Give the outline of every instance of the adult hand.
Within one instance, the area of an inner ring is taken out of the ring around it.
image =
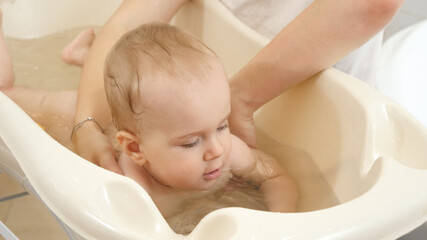
[[[128,0],[123,1],[107,22],[98,33],[85,61],[79,86],[77,104],[75,116],[75,124],[89,116],[95,118],[101,125],[106,126],[111,120],[111,116],[105,95],[103,74],[105,58],[111,48],[121,36],[130,30],[135,28],[142,24],[154,21],[169,22],[182,4],[189,0],[160,1],[142,0]],[[122,174],[121,170],[115,159],[115,152],[111,142],[108,137],[103,134],[95,124],[87,122],[81,127],[73,137],[73,141],[75,145],[75,150],[79,155],[92,162],[106,169]]]
[[[73,136],[73,140],[75,148],[76,153],[87,160],[103,168],[117,173],[123,175],[122,171],[116,160],[116,153],[109,138],[101,132],[97,126],[87,123],[79,129]]]
[[[229,120],[230,130],[252,147],[256,147],[255,130],[253,113],[260,107],[280,94],[313,75],[329,67],[359,47],[376,34],[390,21],[402,4],[403,0],[392,0],[388,1],[378,0],[364,1],[321,0],[315,1],[287,26],[261,50],[240,70],[230,79],[231,99],[231,114]],[[336,19],[343,19],[337,22]],[[352,26],[351,30],[348,26]]]

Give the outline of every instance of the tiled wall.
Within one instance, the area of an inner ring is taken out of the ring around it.
[[[389,36],[404,28],[420,21],[427,19],[427,0],[405,0],[404,4],[397,15],[389,25],[386,29],[384,36],[386,40]]]

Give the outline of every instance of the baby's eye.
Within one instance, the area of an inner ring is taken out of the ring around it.
[[[197,140],[191,143],[182,145],[183,147],[188,148],[193,148],[198,146],[200,141],[199,140],[198,138]]]
[[[217,131],[221,131],[228,128],[228,123],[225,123],[225,124],[217,128]]]

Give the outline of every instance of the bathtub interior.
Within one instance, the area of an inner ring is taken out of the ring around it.
[[[38,37],[50,34],[64,30],[84,26],[101,26],[111,15],[121,2],[120,0],[93,0],[89,1],[81,0],[71,1],[33,0],[24,1],[20,0],[12,0],[10,1],[5,1],[1,4],[4,14],[3,18],[4,32],[6,36],[25,39]],[[99,6],[102,6],[102,11],[99,11]]]
[[[327,202],[343,203],[355,198],[368,190],[376,182],[373,177],[367,178],[372,167],[376,159],[383,156],[391,157],[410,167],[427,169],[427,151],[421,146],[427,142],[427,134],[425,129],[419,122],[393,101],[368,87],[362,82],[336,70],[330,69],[282,94],[262,108],[257,114],[256,121],[260,146],[266,151],[277,156],[288,169],[292,168],[296,178],[305,183],[302,191],[307,193],[309,199],[301,204],[300,211],[309,211],[331,206],[322,201],[322,197]],[[185,6],[175,18],[174,23],[188,30],[200,38],[217,53],[224,65],[229,76],[236,72],[242,66],[263,46],[268,43],[267,39],[248,28],[226,11],[222,5],[216,5],[206,1],[195,1]],[[315,184],[319,179],[307,180],[307,176],[315,176],[318,171],[322,174],[333,193],[333,197],[324,194],[328,192],[316,194]],[[306,156],[301,162],[291,160],[291,156],[283,151],[293,151]],[[220,19],[214,16],[218,10],[222,15]],[[194,9],[202,9],[205,11],[194,11]],[[220,36],[234,36],[226,38]],[[343,80],[349,84],[342,84]]]
[[[308,214],[296,215],[261,213],[239,209],[223,209],[204,218],[191,236],[207,237],[211,232],[209,225],[216,224],[227,227],[223,232],[224,237],[233,235],[243,227],[239,219],[265,216],[285,222],[284,216],[290,217],[289,221],[297,222],[307,216],[315,223],[316,215],[310,215],[309,211],[320,216],[327,210],[338,211],[347,203],[370,195],[370,190],[375,189],[382,180],[384,170],[382,166],[397,160],[406,171],[417,170],[417,178],[420,170],[425,176],[427,149],[427,134],[425,128],[397,104],[368,87],[363,83],[333,69],[329,69],[278,97],[261,109],[255,117],[261,147],[282,160],[282,163],[299,182],[302,196],[299,210]],[[10,150],[15,149],[14,154],[28,178],[49,208],[75,230],[85,236],[95,236],[106,239],[115,236],[140,237],[145,234],[152,236],[161,236],[165,239],[180,238],[172,233],[145,191],[130,180],[93,166],[53,141],[19,110],[10,112],[23,119],[26,127],[20,130],[35,137],[43,136],[31,153],[21,150],[27,145],[9,146]],[[2,6],[4,13],[4,31],[7,36],[21,38],[37,37],[74,27],[102,24],[121,1],[84,1],[16,0],[14,4],[5,2]],[[221,5],[214,2],[198,0],[187,4],[174,19],[173,23],[185,28],[201,38],[219,55],[229,75],[235,72],[268,41],[235,19]],[[46,166],[51,166],[53,157],[56,167],[41,169],[29,160],[33,154],[40,155]],[[422,211],[416,224],[421,224],[426,218],[426,204],[417,207]],[[70,175],[70,168],[80,173],[72,178],[73,182],[68,182],[62,177]],[[50,189],[52,185],[57,186],[68,186],[68,190]],[[138,209],[123,207],[122,201],[130,202],[129,206],[139,206]],[[94,14],[93,10],[101,5],[107,10]],[[58,149],[58,153],[46,152],[46,146]],[[316,183],[320,178],[327,184],[320,186]],[[77,207],[73,202],[87,203]],[[134,215],[143,212],[146,218]],[[57,171],[67,165],[67,171]],[[0,146],[1,150],[7,152],[6,147]],[[69,195],[78,190],[81,194]],[[424,194],[419,200],[427,199]],[[396,164],[391,169],[399,169]],[[220,237],[216,233],[209,236]],[[50,179],[58,175],[59,179]],[[83,221],[88,224],[81,227]],[[221,11],[221,17],[216,16]],[[288,155],[289,151],[296,153]],[[292,156],[301,156],[296,159]]]
[[[379,157],[390,157],[409,167],[417,169],[427,169],[427,150],[423,147],[427,141],[427,133],[422,124],[394,102],[366,86],[360,81],[352,78],[340,72],[331,69],[316,76],[275,99],[264,107],[256,118],[256,124],[263,133],[278,142],[302,150],[312,158],[328,183],[339,203],[343,203],[356,198],[364,193],[376,183],[376,173],[373,166]],[[291,160],[285,161],[288,169],[294,169],[293,173],[301,175],[295,177],[303,183],[316,174],[307,174],[306,163],[296,162]],[[317,180],[313,180],[302,189],[303,193],[308,190],[313,197]],[[351,87],[340,84],[343,79],[352,83]],[[365,94],[355,97],[354,92],[359,90]],[[272,148],[261,143],[261,147],[268,151]],[[275,155],[274,147],[271,153]],[[311,205],[316,203],[307,203]]]
[[[317,167],[326,179],[336,198],[342,203],[354,198],[368,189],[363,180],[362,168],[364,162],[373,160],[362,150],[366,145],[368,120],[365,110],[361,104],[338,85],[325,84],[318,80],[312,80],[300,85],[266,105],[256,119],[258,128],[266,134],[281,143],[301,149],[313,159]],[[290,168],[296,168],[307,172],[303,163],[290,161]],[[301,180],[309,178],[311,174],[304,174]],[[307,188],[316,185],[312,182],[307,184]],[[316,189],[310,189],[308,194],[313,193]],[[281,112],[276,110],[282,108]],[[301,200],[305,199],[303,194]],[[340,102],[335,101],[340,98]],[[304,193],[304,188],[300,190]]]

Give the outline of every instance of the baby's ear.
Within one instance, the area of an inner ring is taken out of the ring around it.
[[[124,153],[130,158],[138,165],[141,166],[145,164],[146,162],[145,158],[140,148],[139,140],[138,139],[134,134],[126,131],[119,131],[116,135],[116,139],[117,139],[122,148]]]

